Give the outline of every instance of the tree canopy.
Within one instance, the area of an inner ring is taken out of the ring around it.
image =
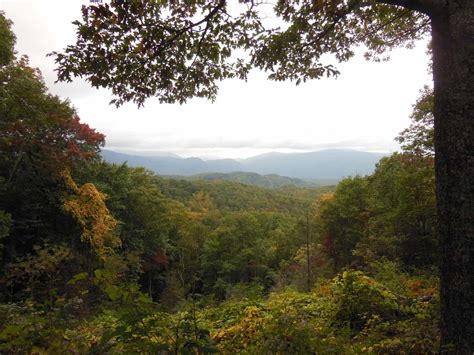
[[[194,96],[215,99],[219,81],[229,78],[245,79],[253,66],[268,72],[271,80],[295,80],[298,85],[301,81],[339,74],[332,61],[326,59],[325,54],[333,54],[338,61],[345,61],[354,56],[354,46],[365,45],[367,57],[378,59],[387,51],[397,46],[410,46],[430,31],[429,18],[424,14],[400,7],[389,6],[390,1],[337,0],[333,1],[278,1],[273,8],[260,2],[246,1],[230,4],[225,1],[195,1],[183,3],[168,1],[128,1],[115,0],[99,6],[83,6],[82,21],[75,21],[78,36],[76,44],[66,48],[63,53],[55,53],[59,80],[71,81],[73,76],[85,77],[93,86],[110,88],[116,97],[113,101],[117,106],[131,100],[141,106],[147,97],[156,96],[162,102],[183,102]],[[266,19],[267,11],[272,11],[278,20],[277,25]]]

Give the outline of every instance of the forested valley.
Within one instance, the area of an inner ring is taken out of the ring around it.
[[[271,189],[227,181],[182,180],[161,177],[144,169],[106,163],[99,156],[106,137],[79,120],[71,103],[50,94],[39,71],[31,67],[27,57],[17,57],[13,51],[14,37],[8,20],[0,14],[0,295],[0,352],[7,354],[110,354],[137,353],[163,354],[242,353],[257,354],[436,353],[439,347],[438,247],[435,232],[436,214],[432,136],[432,95],[427,88],[413,109],[413,125],[397,137],[405,150],[380,160],[373,175],[348,177],[335,186],[312,188],[286,186]]]

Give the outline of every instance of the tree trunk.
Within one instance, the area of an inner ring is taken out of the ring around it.
[[[445,0],[444,8],[432,17],[434,87],[435,97],[435,138],[438,227],[441,252],[440,268],[441,278],[441,352],[468,354],[474,353],[474,161],[474,0]]]

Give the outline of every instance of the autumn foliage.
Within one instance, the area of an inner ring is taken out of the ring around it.
[[[93,183],[87,183],[79,187],[72,179],[69,173],[66,172],[62,175],[67,186],[72,192],[72,196],[70,196],[64,201],[63,208],[67,212],[79,223],[82,229],[81,238],[82,241],[90,244],[93,250],[102,258],[113,252],[116,247],[120,246],[120,240],[114,231],[118,223],[113,217],[107,208],[105,203],[106,195],[97,190]]]
[[[22,58],[0,70],[0,81],[4,84],[0,89],[1,100],[0,105],[0,129],[2,133],[0,137],[0,145],[2,152],[3,169],[8,160],[11,165],[9,173],[12,178],[16,170],[28,164],[32,164],[41,174],[49,174],[58,177],[63,169],[72,167],[77,161],[94,158],[104,143],[105,136],[91,128],[87,124],[82,123],[70,103],[48,93],[39,70],[30,67],[27,56]]]

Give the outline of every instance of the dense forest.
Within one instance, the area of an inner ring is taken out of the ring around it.
[[[192,181],[197,181],[201,180],[210,181],[228,181],[268,188],[297,187],[301,187],[306,188],[328,186],[336,185],[338,181],[337,179],[331,180],[330,179],[324,180],[307,180],[272,174],[263,175],[256,173],[236,171],[237,172],[225,173],[204,173],[187,176],[168,176],[177,179],[182,179]]]
[[[372,175],[346,178],[334,187],[285,187],[265,188],[231,181],[163,178],[141,168],[105,163],[99,154],[106,137],[80,121],[71,103],[50,94],[39,71],[29,65],[27,56],[17,57],[13,50],[15,41],[10,22],[0,14],[0,214],[0,352],[48,354],[73,353],[299,353],[435,353],[439,346],[438,248],[435,233],[436,216],[432,140],[432,94],[427,88],[413,109],[413,125],[398,136],[404,151],[381,159]]]

